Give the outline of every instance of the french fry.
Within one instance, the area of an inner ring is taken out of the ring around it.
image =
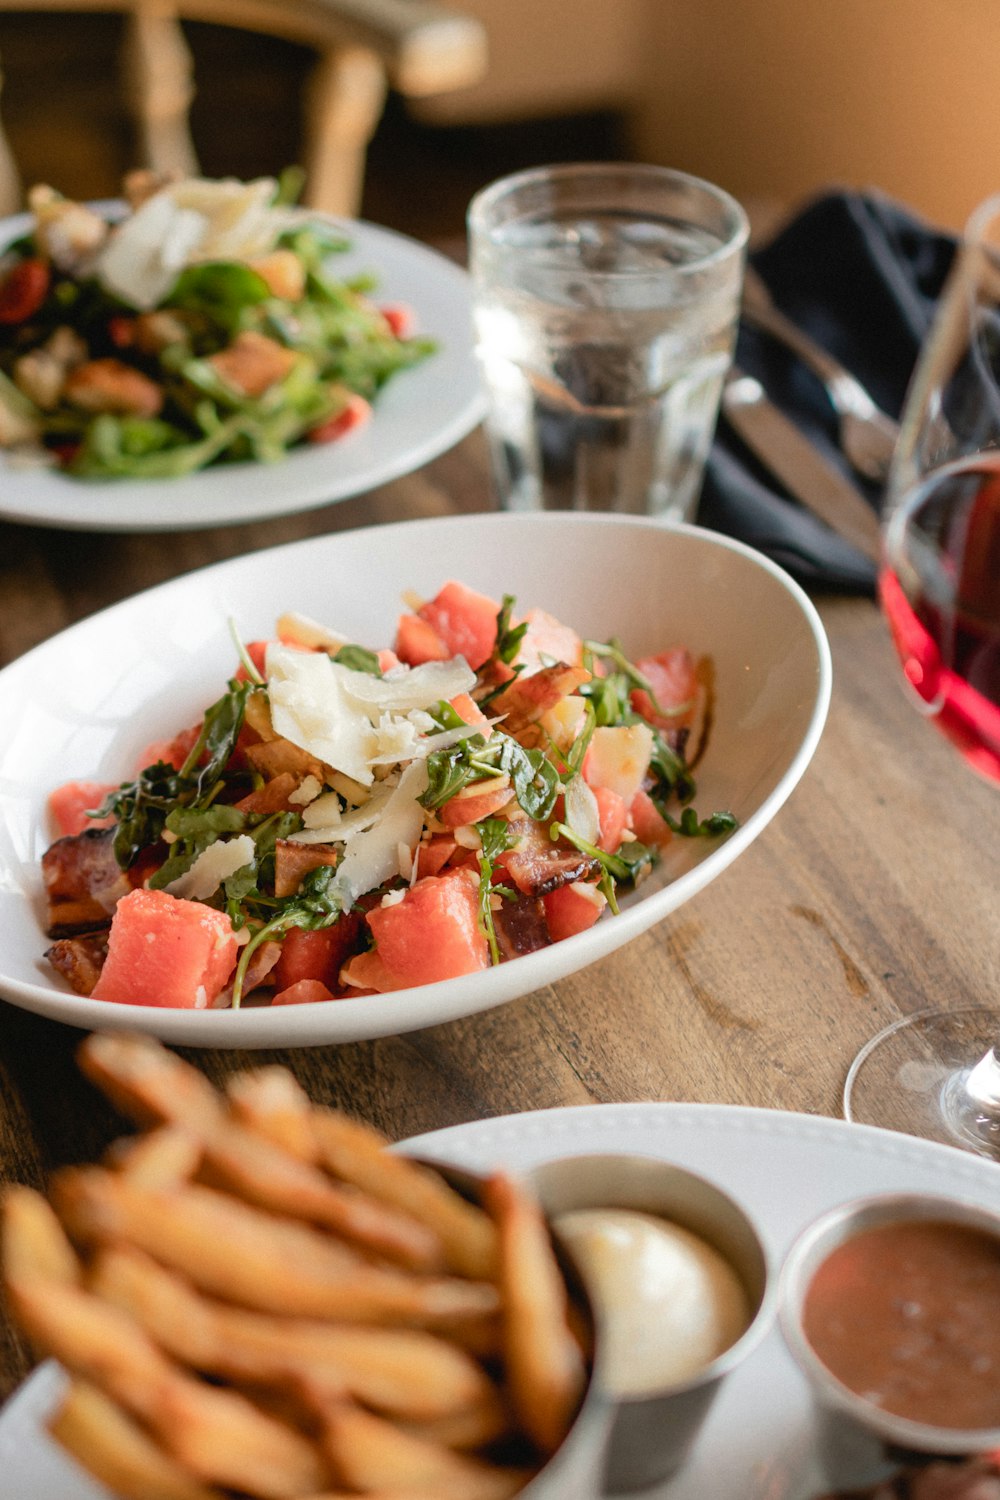
[[[469,1451],[486,1448],[511,1434],[511,1419],[505,1403],[497,1392],[493,1401],[467,1411],[429,1420],[397,1420],[397,1424],[403,1432],[456,1450]]]
[[[505,1358],[511,1397],[521,1425],[545,1455],[553,1452],[565,1436],[584,1389],[585,1369],[581,1350],[567,1322],[568,1297],[541,1210],[536,1200],[504,1173],[496,1173],[486,1182],[485,1199],[498,1227],[500,1252],[499,1283],[502,1297]]]
[[[124,1240],[185,1275],[202,1290],[262,1311],[372,1323],[398,1322],[432,1328],[497,1310],[496,1287],[453,1277],[420,1277],[370,1264],[349,1247],[308,1225],[275,1217],[214,1190],[194,1184],[163,1190],[147,1189],[100,1168],[69,1168],[55,1175],[50,1189],[56,1210],[73,1235],[92,1245]]]
[[[292,1074],[286,1068],[275,1066],[239,1072],[227,1078],[226,1091],[230,1107],[236,1118],[273,1140],[299,1159],[315,1165],[319,1160],[319,1150],[311,1122],[312,1107],[308,1097]]]
[[[384,1140],[370,1128],[331,1111],[316,1110],[313,1117],[313,1127],[319,1143],[321,1160],[330,1172],[384,1202],[391,1203],[434,1229],[444,1244],[451,1268],[469,1277],[488,1279],[496,1275],[497,1245],[495,1230],[486,1213],[460,1196],[439,1175],[404,1156],[386,1152]]]
[[[223,1492],[203,1485],[160,1449],[147,1433],[103,1392],[87,1382],[74,1379],[48,1425],[51,1436],[91,1474],[123,1500],[225,1500]]]
[[[81,1267],[60,1223],[47,1200],[39,1193],[27,1187],[13,1186],[6,1190],[3,1201],[2,1238],[3,1272],[7,1283],[20,1285],[40,1280],[69,1285],[79,1284]]]
[[[2,1271],[11,1310],[38,1352],[55,1356],[71,1375],[67,1394],[50,1423],[54,1438],[124,1500],[510,1500],[538,1470],[521,1466],[532,1451],[545,1458],[562,1439],[582,1394],[585,1359],[567,1320],[569,1301],[541,1213],[534,1201],[500,1173],[472,1205],[434,1169],[392,1152],[378,1132],[333,1110],[314,1108],[290,1072],[271,1067],[236,1075],[220,1095],[198,1071],[155,1042],[121,1035],[88,1037],[80,1052],[85,1071],[144,1132],[112,1145],[100,1166],[64,1169],[53,1176],[48,1198],[14,1186],[2,1198]]]
[[[440,1176],[405,1157],[387,1152],[387,1139],[371,1127],[329,1110],[312,1109],[305,1094],[285,1070],[274,1068],[235,1075],[227,1084],[228,1097],[237,1116],[309,1162],[318,1161],[334,1176],[426,1225],[443,1244],[449,1268],[464,1275],[485,1279],[492,1277],[496,1266],[496,1234],[487,1214],[449,1187]]]
[[[171,1123],[199,1140],[214,1179],[251,1202],[274,1211],[324,1224],[376,1255],[417,1270],[432,1271],[445,1268],[444,1252],[439,1237],[427,1225],[378,1202],[351,1194],[265,1136],[250,1131],[227,1114],[218,1096],[200,1073],[166,1048],[147,1045],[123,1036],[90,1036],[80,1049],[84,1070],[139,1122]]]
[[[418,1220],[399,1213],[377,1200],[344,1190],[317,1169],[303,1163],[267,1139],[227,1119],[203,1145],[211,1171],[210,1178],[262,1207],[327,1226],[363,1250],[416,1271],[444,1270],[445,1254],[439,1237]]]
[[[234,1391],[177,1375],[162,1393],[156,1408],[145,1413],[146,1420],[170,1454],[200,1477],[263,1500],[285,1500],[330,1481],[328,1465],[311,1441]]]
[[[346,1405],[334,1411],[327,1420],[324,1442],[334,1470],[344,1484],[364,1493],[381,1490],[407,1489],[434,1496],[436,1500],[506,1500],[524,1486],[528,1476],[524,1470],[506,1468],[454,1452],[440,1444],[407,1434],[381,1418]]]
[[[7,1292],[10,1304],[36,1351],[55,1357],[72,1371],[83,1376],[132,1409],[130,1395],[136,1392],[149,1392],[149,1400],[156,1399],[171,1370],[165,1359],[129,1318],[78,1287],[35,1277],[26,1281],[7,1280]]]
[[[495,1388],[479,1364],[463,1351],[443,1339],[421,1331],[360,1327],[259,1314],[206,1298],[140,1251],[117,1247],[98,1253],[87,1284],[95,1294],[126,1312],[169,1354],[211,1375],[279,1386],[291,1380],[317,1395],[348,1396],[379,1411],[417,1422],[463,1417],[479,1431],[494,1430],[502,1412]]]
[[[262,1500],[281,1500],[324,1481],[325,1465],[313,1443],[258,1409],[237,1392],[213,1387],[181,1373],[126,1314],[79,1288],[39,1281],[7,1286],[12,1305],[35,1347],[59,1359],[71,1372],[88,1380],[152,1429],[165,1449],[199,1478],[239,1489]]]
[[[78,1050],[77,1057],[82,1070],[121,1112],[143,1127],[177,1122],[200,1138],[223,1117],[223,1107],[219,1097],[206,1077],[163,1047],[139,1036],[120,1033],[94,1033],[87,1037]]]
[[[197,1138],[174,1126],[162,1126],[141,1136],[124,1138],[114,1142],[105,1155],[105,1163],[139,1185],[152,1188],[170,1187],[191,1180],[197,1172],[203,1157],[202,1145]]]

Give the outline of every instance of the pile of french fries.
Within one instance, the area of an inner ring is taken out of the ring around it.
[[[6,1190],[2,1207],[3,1276],[10,1310],[39,1355],[55,1356],[70,1375],[66,1394],[49,1422],[53,1437],[120,1500],[347,1500],[503,1500],[519,1492],[561,1443],[582,1400],[588,1363],[581,1318],[568,1296],[538,1204],[516,1181],[499,1172],[481,1181],[481,1204],[466,1200],[433,1169],[387,1150],[378,1133],[336,1111],[312,1106],[291,1074],[277,1066],[235,1074],[220,1095],[200,1072],[152,1040],[98,1033],[82,1044],[81,1067],[141,1132],[113,1145],[102,1164],[56,1172],[46,1196],[21,1185]]]

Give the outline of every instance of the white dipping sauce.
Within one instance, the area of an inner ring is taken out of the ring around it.
[[[652,1214],[625,1209],[580,1209],[555,1217],[554,1228],[573,1257],[596,1308],[600,1336],[599,1351],[602,1380],[610,1391],[622,1396],[645,1395],[691,1379],[734,1343],[752,1319],[745,1289],[731,1266],[714,1248],[690,1231]]]

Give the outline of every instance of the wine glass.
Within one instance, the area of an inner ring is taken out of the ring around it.
[[[975,773],[1000,784],[1000,194],[981,205],[969,222],[911,381],[887,488],[879,592],[910,694],[921,714],[949,739]],[[844,1091],[845,1117],[963,1146],[1000,1161],[1000,1002],[991,1005],[919,1012],[892,1024],[865,1045],[851,1066]]]

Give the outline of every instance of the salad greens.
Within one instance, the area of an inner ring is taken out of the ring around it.
[[[115,934],[126,923],[186,922],[200,935],[206,907],[219,925],[230,968],[214,975],[211,1004],[228,978],[227,1004],[267,981],[281,1004],[398,989],[474,972],[586,930],[606,910],[617,914],[620,889],[643,881],[674,837],[701,840],[728,836],[738,825],[730,812],[696,813],[694,774],[711,716],[711,670],[682,646],[632,661],[618,641],[585,640],[542,610],[517,618],[511,595],[499,602],[453,581],[398,621],[393,649],[372,650],[294,613],[281,617],[276,638],[244,645],[230,625],[239,668],[198,726],[181,730],[132,780],[108,791],[100,806],[82,803],[83,823],[48,852],[45,860],[88,868],[87,819],[114,819],[102,834],[126,882],[112,919],[100,904],[92,918],[110,929],[107,958],[92,993],[133,1002],[138,981]],[[52,936],[80,919],[76,900],[67,911],[50,902]],[[145,1004],[203,1004],[189,989]],[[109,884],[107,864],[94,865],[102,890]]]
[[[343,234],[281,206],[277,183],[270,203],[262,203],[259,186],[192,181],[161,189],[110,227],[87,208],[37,188],[35,228],[0,256],[0,446],[35,451],[80,479],[172,478],[224,461],[276,462],[298,443],[332,441],[363,419],[386,381],[434,352],[433,339],[406,336],[402,310],[377,306],[373,276],[337,277],[336,257],[350,247]],[[158,274],[145,283],[135,270],[144,255],[165,261],[159,242],[187,233],[196,214],[207,227],[188,265],[158,264]],[[237,209],[244,219],[243,240],[233,234],[230,218]],[[121,251],[129,233],[137,242],[130,258]]]

